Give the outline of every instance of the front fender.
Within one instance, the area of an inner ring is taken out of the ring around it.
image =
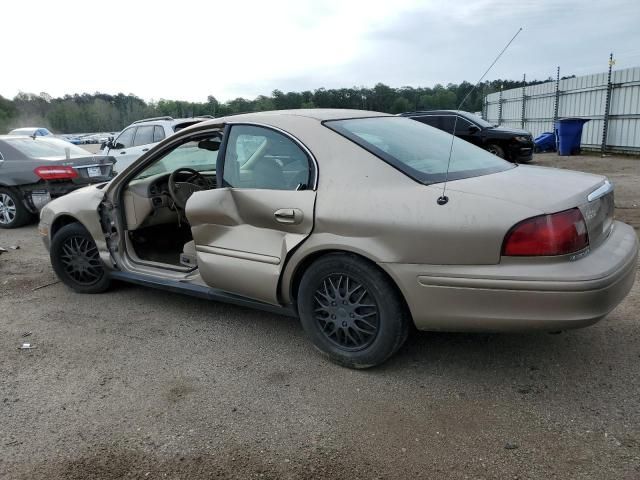
[[[104,198],[104,191],[93,186],[88,186],[56,199],[48,203],[41,211],[39,229],[42,236],[46,235],[50,243],[52,233],[57,222],[66,217],[71,217],[83,225],[93,238],[99,251],[101,258],[109,258],[109,253],[106,242],[106,239],[102,230],[98,209]]]

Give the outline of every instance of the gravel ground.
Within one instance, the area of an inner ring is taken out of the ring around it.
[[[381,368],[354,372],[326,362],[315,353],[296,320],[135,286],[119,285],[104,295],[78,295],[56,282],[34,225],[12,231],[0,231],[0,246],[21,246],[0,256],[0,477],[13,479],[162,478],[477,478],[640,479],[640,281],[628,297],[608,318],[593,327],[559,334],[500,335],[421,333],[413,335],[399,354]],[[634,159],[540,155],[534,163],[608,174],[617,185],[616,216],[640,228],[640,161]],[[36,350],[20,351],[16,348],[23,339],[34,343]]]

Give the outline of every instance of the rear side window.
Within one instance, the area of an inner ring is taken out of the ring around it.
[[[164,129],[160,126],[155,126],[154,128],[153,141],[155,143],[159,142],[165,138]]]
[[[135,139],[134,146],[138,146],[145,145],[153,143],[154,130],[154,126],[141,126],[138,127],[135,135]]]
[[[453,139],[453,145],[448,178],[452,180],[467,178],[499,172],[514,168],[514,165],[464,140],[454,137],[445,132],[407,118],[399,117],[373,117],[366,118],[326,121],[324,125],[342,135],[401,171],[415,180],[425,184],[439,183],[445,180],[449,155]]]

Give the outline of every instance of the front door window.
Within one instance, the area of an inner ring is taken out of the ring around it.
[[[125,149],[131,147],[133,144],[133,140],[135,131],[135,127],[133,127],[125,130],[119,135],[114,144],[116,149]]]
[[[303,150],[293,140],[282,134],[268,128],[248,125],[233,125],[230,131],[224,162],[224,186],[236,188],[268,189],[279,190],[300,190],[308,188],[310,179],[309,159]]]

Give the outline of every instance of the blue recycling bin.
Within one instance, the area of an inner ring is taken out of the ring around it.
[[[540,135],[534,139],[535,152],[550,152],[556,150],[556,138],[554,133],[550,132],[545,132]]]
[[[557,121],[556,126],[556,132],[558,148],[558,155],[565,156],[579,154],[580,152],[581,137],[584,124],[591,120],[587,119],[575,118],[564,118]]]

